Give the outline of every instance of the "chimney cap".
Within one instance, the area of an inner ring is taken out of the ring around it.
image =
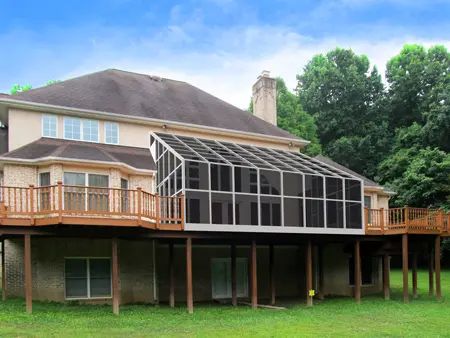
[[[262,77],[270,77],[270,71],[266,70],[263,70],[259,76],[258,75],[258,79]]]

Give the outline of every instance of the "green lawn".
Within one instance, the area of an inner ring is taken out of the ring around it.
[[[194,315],[188,315],[182,305],[175,310],[162,306],[158,308],[141,305],[121,307],[121,314],[117,317],[111,314],[110,306],[78,306],[35,302],[33,315],[24,314],[24,301],[16,299],[0,303],[0,337],[9,336],[71,336],[75,337],[98,336],[198,336],[202,337],[221,336],[322,336],[450,336],[450,271],[445,271],[442,275],[442,282],[444,299],[440,302],[427,296],[428,274],[424,271],[419,272],[419,298],[411,300],[410,304],[403,304],[401,298],[401,273],[395,270],[391,275],[392,283],[392,300],[384,301],[381,296],[365,297],[359,306],[349,298],[327,299],[311,308],[306,308],[302,303],[284,311],[261,309],[254,311],[244,306],[243,307],[196,305]]]

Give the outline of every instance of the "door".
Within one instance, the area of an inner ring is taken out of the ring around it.
[[[231,285],[231,258],[213,258],[211,261],[212,295],[212,299],[222,299],[231,298],[232,294]],[[247,258],[237,258],[236,264],[237,284],[237,297],[248,297],[248,267]]]
[[[109,178],[107,175],[89,174],[88,177],[88,186],[89,184],[88,193],[89,209],[87,210],[94,211],[109,211],[109,191],[108,187],[109,183]]]

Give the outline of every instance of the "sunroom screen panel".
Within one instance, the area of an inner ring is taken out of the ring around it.
[[[338,230],[344,232],[348,229],[363,229],[363,184],[362,180],[336,168],[300,153],[257,146],[159,133],[152,133],[151,149],[156,149],[153,154],[158,169],[157,182],[157,190],[160,194],[171,195],[184,194],[186,198],[186,221],[188,225],[204,225],[221,230],[225,227],[230,230],[266,228],[283,229],[301,229],[325,232]]]

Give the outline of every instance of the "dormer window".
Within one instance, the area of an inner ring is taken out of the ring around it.
[[[57,117],[54,115],[43,115],[42,120],[42,135],[43,137],[47,137],[56,138],[57,136]]]
[[[109,122],[105,122],[105,143],[110,144],[118,144],[119,142],[119,127],[117,123]]]
[[[80,140],[92,142],[99,142],[99,122],[95,120],[82,119],[69,117],[64,117],[64,138],[71,140]]]

